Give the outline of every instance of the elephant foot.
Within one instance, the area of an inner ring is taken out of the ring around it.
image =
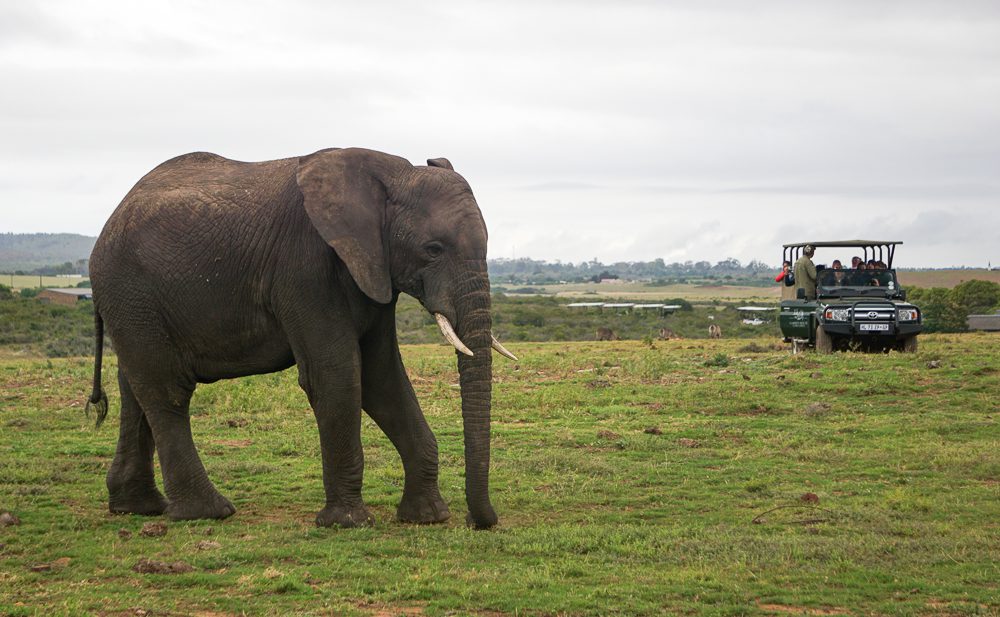
[[[491,505],[488,505],[484,508],[479,508],[474,512],[470,510],[467,516],[466,521],[467,525],[475,529],[480,530],[489,529],[498,524],[498,517],[495,511]]]
[[[362,526],[369,526],[374,524],[374,518],[370,512],[363,504],[359,504],[350,506],[339,504],[334,504],[325,506],[316,516],[316,524],[320,527],[328,527],[337,526],[346,528],[350,528]]]
[[[154,488],[140,493],[129,493],[122,491],[111,494],[109,500],[109,512],[116,514],[133,514],[147,516],[155,516],[163,514],[168,506],[168,502],[158,490]]]
[[[171,501],[165,511],[166,516],[173,520],[220,519],[224,519],[234,514],[237,510],[227,498],[217,493],[207,498],[190,498]]]
[[[414,496],[405,493],[397,509],[397,517],[399,521],[407,523],[428,524],[442,523],[450,519],[450,512],[447,505],[443,500],[435,486],[433,493],[425,493]]]

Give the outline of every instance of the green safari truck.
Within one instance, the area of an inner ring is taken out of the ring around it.
[[[812,346],[820,353],[829,353],[835,350],[897,351],[912,352],[917,351],[917,337],[922,330],[922,315],[918,307],[906,301],[906,291],[899,285],[893,265],[894,249],[903,242],[893,241],[848,240],[844,241],[808,242],[783,245],[783,260],[794,264],[807,245],[814,247],[817,274],[816,299],[806,299],[803,289],[797,288],[796,298],[780,301],[779,323],[784,340]],[[862,267],[856,267],[851,258],[861,258]]]

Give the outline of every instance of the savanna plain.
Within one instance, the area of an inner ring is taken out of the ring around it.
[[[649,341],[509,343],[519,362],[495,358],[491,491],[502,525],[488,532],[465,527],[462,431],[454,352],[438,344],[405,345],[403,357],[441,451],[441,489],[452,510],[452,521],[438,526],[403,525],[393,519],[404,481],[399,458],[388,439],[365,417],[365,498],[378,520],[373,527],[347,530],[314,527],[313,517],[324,501],[316,426],[294,370],[200,386],[192,404],[193,430],[209,475],[239,510],[228,520],[184,522],[108,514],[104,479],[117,439],[115,357],[105,358],[105,385],[112,399],[112,415],[100,430],[83,413],[93,363],[91,357],[43,358],[0,352],[0,511],[10,513],[0,531],[0,615],[574,615],[996,615],[1000,607],[1000,358],[997,334],[922,335],[918,354],[793,354],[775,338]]]

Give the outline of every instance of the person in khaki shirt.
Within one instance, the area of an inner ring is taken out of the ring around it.
[[[806,299],[812,300],[816,298],[816,285],[817,275],[816,268],[811,258],[815,252],[815,247],[808,245],[803,248],[803,254],[794,264],[793,271],[796,287],[805,290]]]

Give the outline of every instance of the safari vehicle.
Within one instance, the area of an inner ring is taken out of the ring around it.
[[[779,314],[780,328],[785,341],[813,345],[818,353],[829,353],[836,349],[895,350],[910,352],[917,351],[917,337],[922,329],[922,316],[919,308],[906,301],[906,292],[899,285],[893,265],[894,251],[900,241],[852,241],[808,242],[784,245],[783,260],[793,263],[800,257],[805,246],[816,247],[817,263],[817,299],[806,299],[804,289],[797,288],[796,299],[781,300]],[[852,255],[862,257],[864,262],[873,259],[886,265],[884,269],[834,269],[828,266],[836,256],[849,267]],[[835,249],[836,253],[823,249]]]

